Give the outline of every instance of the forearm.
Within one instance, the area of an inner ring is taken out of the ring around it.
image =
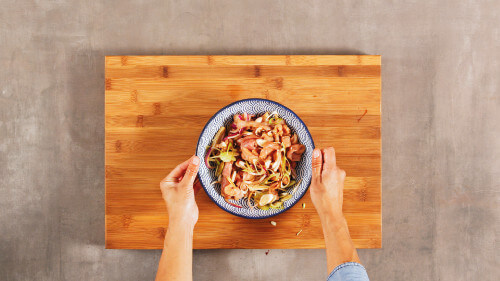
[[[193,232],[193,227],[182,225],[182,223],[171,223],[167,231],[164,242],[164,246],[157,273],[156,279],[157,281],[162,280],[192,280],[192,254]]]
[[[346,221],[342,214],[330,214],[324,216],[321,218],[326,247],[328,271],[330,272],[337,266],[346,262],[356,262],[360,263],[360,261],[351,239]]]

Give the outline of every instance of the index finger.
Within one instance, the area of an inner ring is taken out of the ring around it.
[[[200,162],[200,158],[196,156],[192,156],[189,162],[183,178],[182,181],[183,182],[187,184],[192,187],[196,178]]]
[[[312,180],[315,181],[320,182],[321,180],[322,165],[323,163],[322,154],[320,149],[316,148],[313,152],[312,167]]]
[[[329,171],[333,171],[336,167],[336,156],[335,151],[333,147],[328,147],[324,149],[323,148],[324,166],[324,170]]]
[[[183,176],[190,162],[191,157],[190,159],[187,160],[176,166],[162,181],[163,182],[167,181],[171,181],[179,179],[182,175]]]

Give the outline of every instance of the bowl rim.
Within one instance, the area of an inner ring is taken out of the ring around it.
[[[254,101],[262,101],[269,102],[284,108],[286,110],[287,110],[304,126],[305,130],[311,141],[313,151],[315,147],[314,141],[310,132],[308,128],[301,118],[293,111],[287,107],[277,102],[271,100],[259,98],[249,98],[247,99],[238,100],[227,105],[218,110],[206,123],[201,132],[197,144],[195,154],[197,153],[201,139],[206,130],[209,123],[221,112],[225,109],[229,107],[243,102]],[[200,183],[208,197],[221,209],[233,215],[244,218],[249,219],[263,219],[273,217],[283,213],[290,209],[298,203],[307,192],[309,188],[312,181],[312,173],[306,185],[306,188],[302,194],[298,197],[296,201],[286,208],[284,208],[278,212],[270,215],[256,217],[246,216],[232,211],[220,205],[212,196],[208,191],[207,187],[204,185],[202,180],[199,180]],[[200,159],[204,159],[204,156],[197,155]],[[197,174],[199,177],[199,172]]]

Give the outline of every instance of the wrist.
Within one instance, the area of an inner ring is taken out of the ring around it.
[[[337,208],[333,208],[333,205],[329,204],[325,206],[324,205],[326,204],[323,204],[323,208],[317,208],[317,210],[318,214],[321,219],[340,220],[344,218],[343,214],[342,209]]]
[[[168,229],[170,229],[174,231],[179,231],[183,233],[188,232],[193,232],[195,224],[185,220],[183,220],[172,218],[173,219],[169,219]]]
[[[166,235],[165,236],[164,243],[164,247],[172,243],[187,243],[187,241],[191,241],[192,244],[194,230],[194,226],[189,225],[187,224],[183,224],[171,222],[169,222]]]
[[[186,211],[177,209],[174,209],[169,212],[168,213],[169,223],[169,227],[180,228],[182,228],[193,229],[198,220],[197,209],[195,213],[194,213],[190,211]]]
[[[333,211],[326,212],[322,214],[320,214],[320,219],[324,230],[328,229],[329,230],[335,230],[339,229],[345,225],[346,221],[344,216],[342,212],[336,212],[332,210]]]

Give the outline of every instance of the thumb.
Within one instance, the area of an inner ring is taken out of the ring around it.
[[[197,175],[198,170],[200,162],[200,161],[199,157],[195,156],[193,156],[190,161],[185,174],[181,182],[182,183],[186,184],[191,187],[192,187]]]

